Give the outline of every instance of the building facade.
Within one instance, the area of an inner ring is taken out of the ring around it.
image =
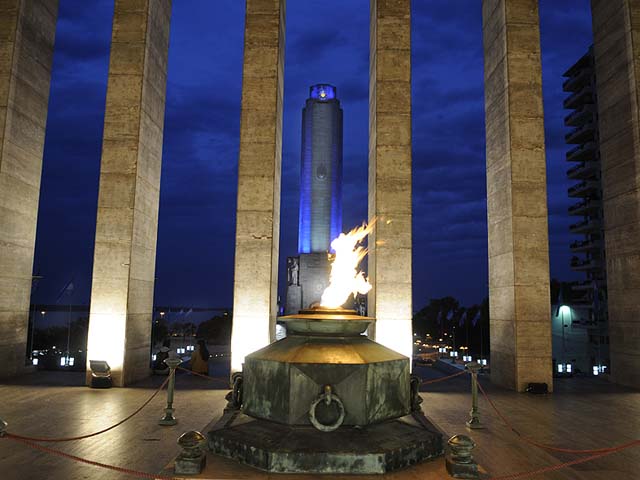
[[[566,161],[571,165],[567,172],[568,178],[576,183],[568,189],[568,195],[576,202],[569,207],[569,214],[578,220],[570,225],[570,232],[579,237],[569,245],[572,253],[571,268],[584,275],[584,279],[574,283],[571,305],[576,314],[572,316],[571,324],[586,329],[587,352],[592,366],[608,366],[607,289],[602,185],[601,174],[600,141],[598,119],[598,104],[593,47],[565,72],[563,88],[569,95],[564,101],[564,107],[570,111],[563,121],[570,130],[564,138],[570,148],[566,154]]]

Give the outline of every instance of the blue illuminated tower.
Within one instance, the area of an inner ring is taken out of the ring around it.
[[[330,242],[342,232],[342,185],[343,113],[336,95],[336,87],[326,84],[318,84],[310,87],[310,93],[302,112],[302,133],[298,256],[287,257],[287,285],[284,311],[287,315],[295,313],[320,301],[322,293],[329,283],[330,267],[329,256]]]
[[[300,254],[327,252],[330,248],[330,243],[342,230],[342,181],[343,113],[336,95],[336,87],[326,84],[318,84],[310,87],[310,95],[302,112],[302,140],[300,186],[299,238],[298,249]]]

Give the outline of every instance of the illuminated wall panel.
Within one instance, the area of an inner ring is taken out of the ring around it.
[[[233,323],[231,343],[232,358],[231,363],[232,372],[240,371],[246,355],[269,344],[275,337],[275,321],[277,313],[277,273],[278,269],[282,135],[282,103],[284,74],[285,0],[247,0],[246,6],[243,72],[236,228]]]
[[[369,236],[369,251],[368,270],[373,288],[368,297],[369,314],[378,318],[373,334],[375,341],[411,358],[413,344],[411,323],[412,313],[412,264],[411,141],[411,75],[410,0],[389,1],[385,0],[372,0],[371,4],[369,146],[369,217],[378,219],[374,229]]]
[[[106,360],[111,367],[115,386],[124,386],[147,376],[149,372],[159,197],[171,0],[145,0],[136,2],[117,0],[115,4],[102,150],[87,355],[88,376],[90,360]]]

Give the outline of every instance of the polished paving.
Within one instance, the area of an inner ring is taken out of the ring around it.
[[[556,379],[556,393],[546,396],[520,394],[492,387],[487,379],[481,380],[498,407],[520,432],[538,441],[566,448],[593,448],[608,447],[640,438],[640,392],[615,386],[600,378]],[[94,390],[82,386],[83,374],[40,372],[24,377],[15,383],[0,385],[0,417],[9,423],[9,431],[25,435],[61,437],[77,435],[101,429],[119,421],[141,405],[162,381],[162,377],[154,377],[133,388]],[[179,452],[175,440],[182,432],[192,429],[206,430],[205,426],[220,415],[224,404],[225,384],[182,374],[177,377],[176,414],[180,424],[173,427],[159,427],[156,420],[163,414],[164,395],[159,395],[139,414],[121,426],[99,436],[70,443],[47,444],[63,451],[93,460],[147,472],[160,472]],[[424,409],[427,415],[448,434],[466,433],[478,443],[475,453],[478,462],[493,476],[529,471],[575,459],[575,455],[545,452],[523,442],[503,425],[484,400],[480,401],[481,420],[487,428],[470,432],[464,426],[470,405],[469,379],[465,376],[423,386]],[[37,451],[7,439],[0,439],[0,479],[41,479],[62,480],[135,478]],[[636,479],[640,468],[640,446],[589,462],[535,477],[553,480],[583,480]],[[282,475],[268,475],[217,457],[209,457],[209,478],[227,479],[274,478]],[[441,460],[388,475],[384,478],[433,480],[447,477]],[[444,375],[429,368],[418,368],[416,372],[426,378],[434,378]],[[327,477],[315,476],[287,475],[286,480]]]

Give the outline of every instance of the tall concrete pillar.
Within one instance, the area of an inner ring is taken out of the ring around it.
[[[369,104],[369,166],[368,209],[370,218],[376,218],[377,222],[369,240],[368,271],[373,288],[368,299],[369,315],[377,317],[374,337],[376,341],[398,352],[410,357],[412,353],[412,204],[411,185],[411,33],[410,0],[370,0],[370,81]]]
[[[114,383],[121,387],[149,375],[150,352],[160,181],[171,4],[171,0],[116,0],[114,13],[103,139],[94,258],[87,360],[108,360],[113,372]]]
[[[285,0],[246,0],[246,7],[238,182],[235,258],[233,322],[231,342],[231,371],[241,371],[245,355],[267,345],[275,339],[275,322],[277,311],[277,281],[279,241],[282,129],[282,112],[284,79],[285,23]]]
[[[523,392],[529,382],[543,382],[552,388],[552,364],[545,150],[538,4],[537,0],[482,0],[484,50],[488,224],[490,325],[492,382]]]
[[[592,11],[599,122],[607,278],[611,376],[615,382],[636,388],[640,387],[640,138],[640,45],[637,40],[640,34],[640,0],[591,0]]]
[[[57,0],[48,1],[28,0],[5,0],[0,2],[0,377],[15,375],[24,370],[36,229],[46,122],[58,4]]]

